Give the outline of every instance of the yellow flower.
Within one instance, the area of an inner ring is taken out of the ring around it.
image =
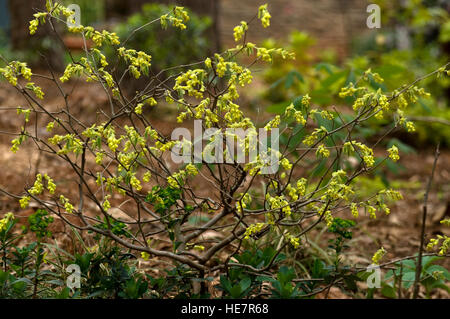
[[[130,182],[131,186],[135,188],[135,189],[139,191],[140,190],[142,189],[141,182],[134,176],[132,176],[130,180]]]
[[[339,97],[344,98],[349,96],[353,96],[357,91],[356,87],[355,89],[353,83],[350,83],[349,86],[342,88],[341,89],[340,94],[339,92]]]
[[[7,226],[10,221],[14,220],[14,216],[13,213],[9,212],[10,213],[6,213],[3,219],[0,220],[0,232],[4,231],[5,230]]]
[[[195,165],[191,164],[189,164],[186,166],[186,170],[189,175],[196,176],[198,173],[198,171]]]
[[[305,94],[302,98],[302,105],[306,107],[308,107],[310,105],[311,97],[307,94]]]
[[[322,143],[318,148],[316,152],[316,156],[320,156],[326,158],[330,156],[330,152]]]
[[[406,122],[406,128],[408,132],[415,132],[416,129],[414,123],[410,121]]]
[[[199,251],[204,251],[205,247],[202,245],[195,245],[193,249]]]
[[[177,188],[175,189],[179,188],[179,185],[175,178],[174,178],[171,176],[170,175],[167,179],[168,184],[173,188]]]
[[[351,203],[351,205],[350,206],[352,215],[356,218],[359,216],[358,208],[356,203]]]
[[[103,161],[104,154],[100,152],[97,152],[96,154],[95,161],[97,165],[102,165]]]
[[[245,239],[249,239],[250,237],[251,236],[258,233],[264,228],[265,224],[266,223],[256,223],[258,224],[253,224],[248,227],[245,232],[244,237]]]
[[[54,194],[56,190],[56,185],[52,179],[46,174],[44,174],[44,177],[47,181],[47,190],[51,193],[49,194]]]
[[[283,158],[280,163],[283,168],[283,169],[288,170],[290,170],[292,168],[292,164],[290,162],[287,158]]]
[[[39,20],[37,19],[33,19],[35,20],[31,20],[30,23],[29,27],[30,35],[32,35],[36,33],[38,25],[39,25]]]
[[[370,205],[368,205],[367,208],[368,214],[369,212],[369,217],[375,219],[377,218],[376,213],[376,208]]]
[[[151,255],[147,252],[141,252],[141,258],[146,261],[148,261],[150,256]]]
[[[212,68],[212,62],[210,58],[208,57],[204,62],[206,67],[210,69]]]
[[[149,171],[148,171],[144,173],[142,180],[147,183],[150,181],[151,176],[151,172]]]
[[[102,206],[105,211],[108,211],[111,207],[111,205],[108,199],[112,196],[110,195],[106,195],[103,202]]]
[[[388,149],[389,154],[389,158],[395,162],[399,160],[400,158],[399,154],[398,153],[398,149],[394,144],[392,147]]]
[[[246,22],[245,21],[241,21],[240,25],[236,26],[233,31],[234,31],[234,38],[236,42],[240,40],[248,29],[248,26]]]
[[[69,200],[62,195],[60,195],[60,200],[62,204],[63,204],[65,209],[67,213],[73,213],[74,207],[69,201]]]
[[[46,131],[49,132],[50,132],[54,129],[55,123],[54,121],[50,122],[49,122],[46,127]]]
[[[265,29],[266,28],[269,26],[270,26],[270,20],[271,16],[267,9],[267,4],[266,4],[259,6],[258,14],[258,18],[261,19],[262,25]]]
[[[386,253],[386,250],[382,247],[373,255],[372,260],[372,262],[375,264],[379,264],[380,261]]]
[[[21,198],[19,202],[20,203],[20,207],[23,209],[27,208],[29,204],[29,202],[31,199],[29,196],[25,196]]]

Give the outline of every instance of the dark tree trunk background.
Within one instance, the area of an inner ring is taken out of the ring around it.
[[[42,54],[46,56],[53,69],[59,71],[63,69],[62,56],[63,52],[61,46],[57,45],[57,40],[53,38],[53,43],[47,47],[43,46],[42,40],[50,35],[51,29],[48,23],[39,26],[35,35],[31,36],[29,33],[29,21],[33,19],[33,14],[40,10],[45,10],[45,0],[8,0],[8,5],[10,13],[10,19],[11,23],[10,28],[10,39],[13,50],[19,50],[33,52],[33,64],[37,62],[42,65],[47,62],[39,55]]]
[[[11,29],[11,44],[14,50],[22,50],[27,48],[29,43],[30,38],[28,26],[29,26],[29,22],[33,17],[36,8],[42,8],[43,1],[39,0],[9,0],[8,4],[10,12],[11,22],[10,31]]]

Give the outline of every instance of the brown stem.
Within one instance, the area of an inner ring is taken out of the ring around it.
[[[422,221],[420,241],[420,245],[416,267],[415,279],[414,284],[413,299],[416,299],[418,295],[420,285],[420,277],[422,269],[422,258],[424,245],[426,224],[428,195],[430,191],[432,182],[434,175],[438,158],[440,154],[439,149],[439,143],[436,148],[433,166],[430,178],[429,179],[426,191],[424,198]]]

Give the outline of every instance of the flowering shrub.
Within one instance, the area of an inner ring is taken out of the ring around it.
[[[329,111],[314,108],[308,94],[294,101],[280,114],[260,124],[246,115],[239,104],[239,90],[252,82],[251,67],[258,63],[271,63],[275,56],[286,60],[295,58],[292,53],[282,48],[264,48],[247,41],[246,34],[252,23],[243,22],[233,30],[237,45],[221,54],[217,53],[197,63],[176,68],[177,73],[163,78],[168,70],[162,70],[156,76],[152,74],[152,53],[125,48],[117,34],[85,26],[69,27],[69,31],[93,41],[94,47],[85,50],[85,56],[71,61],[60,78],[53,75],[49,78],[60,92],[66,104],[58,111],[49,111],[45,104],[45,92],[31,80],[35,75],[24,62],[10,61],[0,72],[26,99],[28,107],[20,106],[17,113],[23,117],[23,125],[10,150],[16,153],[25,141],[32,140],[37,148],[70,169],[78,187],[76,197],[47,174],[38,173],[34,181],[20,197],[20,206],[25,209],[32,201],[75,229],[96,234],[136,253],[142,261],[171,259],[177,272],[202,282],[199,287],[193,283],[183,292],[184,296],[205,296],[205,282],[213,275],[221,274],[219,287],[227,297],[258,296],[267,280],[273,286],[273,296],[287,298],[312,296],[334,285],[344,284],[354,290],[357,268],[342,268],[339,256],[346,240],[352,237],[353,219],[371,218],[390,213],[389,204],[403,198],[398,191],[386,188],[361,201],[354,186],[359,177],[390,161],[399,160],[399,150],[395,145],[386,150],[384,159],[375,162],[373,146],[353,137],[352,132],[372,119],[392,118],[391,126],[414,132],[414,124],[403,115],[408,104],[429,94],[418,86],[419,79],[387,94],[368,85],[369,80],[384,81],[379,75],[368,70],[357,80],[340,89],[340,97],[353,100],[353,115],[350,119],[337,110]],[[187,126],[194,120],[201,120],[202,130],[215,129],[221,132],[231,128],[248,132],[245,137],[227,130],[226,137],[209,136],[200,160],[190,156],[187,163],[176,163],[169,156],[182,150],[192,151],[199,142],[173,139],[158,131],[147,114],[147,109],[156,108],[162,113],[166,104],[174,104],[178,110],[177,122]],[[315,281],[296,277],[295,272],[285,265],[280,267],[286,253],[303,249],[312,231],[324,226],[335,239],[332,245],[336,257],[332,269],[326,268],[318,259],[311,267]],[[99,84],[109,101],[109,109],[98,108],[98,118],[87,122],[74,116],[62,83],[80,79]],[[246,156],[253,152],[252,140],[261,126],[267,134],[275,134],[276,128],[282,132],[283,148],[277,149],[274,143],[244,164],[238,161],[233,148],[224,148],[226,162],[207,161],[205,155],[218,155],[216,146],[235,140]],[[71,16],[71,12],[61,5],[48,0],[46,11],[36,13],[30,24],[31,35],[44,23],[55,24]],[[190,17],[182,7],[176,7],[154,21],[164,28],[185,29]],[[131,97],[124,94],[122,79],[126,73],[149,84]],[[113,61],[108,61],[103,51],[106,47],[116,51],[115,59],[128,64],[123,74],[117,74]],[[165,291],[157,296],[173,296],[172,285],[150,277],[151,285]],[[266,5],[262,5],[256,17],[265,28],[269,26],[271,17]],[[439,246],[441,255],[447,254],[449,238],[442,235],[429,245]],[[274,156],[280,165],[278,170],[264,174],[267,156]],[[49,138],[30,125],[30,118],[45,125]],[[114,208],[127,213],[131,220],[118,218],[111,213]],[[134,284],[139,298],[145,290],[140,278]],[[385,252],[383,247],[373,257],[373,263],[379,263]],[[450,73],[446,66],[425,77]],[[243,55],[252,60],[247,64],[240,64],[238,57]],[[349,158],[356,159],[357,163],[349,166]],[[198,184],[209,191],[203,193]],[[208,232],[217,235],[206,238]],[[170,242],[170,246],[157,244]]]

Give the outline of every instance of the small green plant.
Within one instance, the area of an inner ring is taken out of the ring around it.
[[[388,271],[385,275],[383,280],[381,293],[388,298],[400,298],[408,296],[410,293],[410,288],[414,285],[416,270],[416,263],[412,260],[404,260],[394,264],[395,268]],[[426,256],[422,258],[422,269],[419,281],[424,290],[426,298],[430,298],[431,292],[436,289],[442,289],[447,292],[450,292],[450,288],[446,284],[450,279],[450,274],[447,269],[435,263],[443,258],[432,256]]]

